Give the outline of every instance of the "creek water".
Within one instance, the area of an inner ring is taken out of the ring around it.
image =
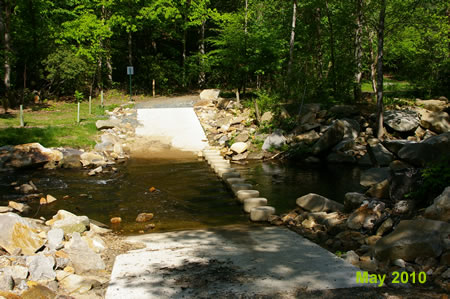
[[[251,224],[241,206],[204,161],[193,159],[131,159],[126,164],[119,166],[117,172],[103,173],[97,176],[88,176],[85,171],[64,169],[50,170],[31,170],[7,173],[0,173],[0,205],[7,205],[9,200],[15,200],[21,196],[14,189],[11,182],[26,183],[31,179],[42,193],[54,195],[58,200],[52,204],[40,206],[38,200],[30,201],[31,210],[23,215],[31,217],[43,217],[48,220],[61,208],[79,215],[86,215],[92,219],[108,224],[111,217],[121,217],[123,222],[112,228],[125,234],[135,234],[142,230],[146,232],[157,232],[205,228],[234,224]],[[282,213],[294,208],[296,198],[310,192],[314,192],[338,201],[342,201],[345,193],[359,190],[359,172],[357,168],[337,166],[315,167],[296,167],[280,163],[264,163],[258,162],[236,167],[255,187],[277,209],[277,213]],[[148,223],[135,223],[136,216],[142,212],[152,212],[155,216],[151,223],[156,224],[154,229],[144,228]],[[156,192],[150,192],[150,187],[156,187]]]

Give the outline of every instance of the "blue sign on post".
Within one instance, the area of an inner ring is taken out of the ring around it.
[[[131,78],[133,74],[134,76],[134,70],[133,66],[128,66],[127,69],[127,75],[129,75],[129,80],[130,96],[130,101],[132,101],[132,80]]]

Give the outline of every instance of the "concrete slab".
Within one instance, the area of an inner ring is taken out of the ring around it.
[[[193,108],[186,107],[184,108],[164,108],[142,109],[137,109],[137,118],[141,125],[136,130],[136,135],[138,136],[147,137],[165,144],[169,144],[174,148],[186,151],[199,151],[204,149],[207,145],[207,139],[202,127],[195,113]]]
[[[359,269],[345,262],[331,253],[288,229],[277,227],[256,227],[238,226],[211,230],[199,230],[152,234],[134,237],[130,237],[128,241],[145,243],[146,248],[118,256],[115,261],[110,283],[106,295],[106,299],[121,298],[179,298],[202,297],[213,298],[266,295],[268,296],[293,295],[300,289],[315,290],[345,288],[362,286],[356,283],[356,273]]]

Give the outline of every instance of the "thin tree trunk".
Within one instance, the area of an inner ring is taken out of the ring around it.
[[[8,0],[3,2],[4,8],[4,47],[5,51],[4,62],[4,75],[5,95],[5,100],[4,105],[5,113],[7,112],[10,93],[10,88],[11,66],[11,45],[10,34],[11,12],[11,4]]]
[[[132,53],[132,34],[131,29],[128,33],[128,60],[129,66],[130,66],[134,65],[132,63],[133,59],[131,58],[133,58]]]
[[[378,35],[378,40],[377,77],[377,137],[378,139],[382,138],[384,133],[383,124],[383,109],[384,111],[383,102],[383,61],[384,39],[385,16],[386,4],[386,0],[381,0],[381,7],[379,17],[379,22],[377,31]]]
[[[188,13],[190,5],[190,1],[187,1],[186,4],[186,9],[184,17],[184,22],[183,37],[183,41],[182,60],[183,74],[182,83],[183,87],[186,87],[186,68],[187,48],[186,46],[187,42],[187,27]]]
[[[206,77],[204,70],[204,66],[205,58],[204,60],[205,50],[205,30],[206,20],[202,20],[202,22],[200,30],[200,36],[201,38],[199,46],[199,52],[201,56],[200,60],[200,64],[201,70],[199,76],[198,82],[200,87],[202,87],[205,85]]]
[[[289,58],[287,74],[288,80],[291,74],[293,59],[295,40],[295,31],[296,27],[297,11],[297,0],[293,0],[293,13],[291,27],[290,46],[289,54]]]
[[[363,22],[362,18],[363,18],[362,8],[363,4],[363,0],[356,0],[357,7],[356,8],[356,21],[355,44],[355,65],[356,67],[355,76],[354,97],[355,101],[360,101],[362,96],[362,89],[361,85],[362,73],[362,44]]]
[[[316,8],[316,12],[315,16],[316,20],[317,43],[316,48],[317,46],[317,65],[318,71],[317,69],[319,80],[319,84],[322,85],[323,75],[323,55],[321,41],[321,10],[320,8]]]
[[[376,70],[377,62],[377,58],[378,58],[375,54],[374,48],[373,33],[372,31],[369,32],[370,52],[370,57],[372,62],[371,65],[371,81],[373,90],[376,95],[377,89]]]
[[[330,41],[331,61],[331,70],[332,74],[333,86],[334,96],[337,97],[337,84],[336,80],[335,63],[335,46],[334,35],[333,24],[331,18],[328,2],[329,1],[325,1],[326,6],[326,10],[329,27],[330,33]]]
[[[245,0],[245,8],[244,27],[244,57],[247,57],[247,52],[248,34],[248,0]],[[245,73],[243,85],[243,92],[244,96],[246,92],[246,86],[247,84],[248,74],[246,70]],[[244,62],[247,63],[247,60]]]
[[[107,74],[106,73],[107,79],[107,86],[110,87],[112,86],[112,71],[111,52],[111,48],[110,39],[108,38],[103,42],[105,53],[106,53],[105,58],[105,62]],[[110,13],[103,4],[102,7],[102,21],[105,22],[105,20],[109,19],[110,15]]]

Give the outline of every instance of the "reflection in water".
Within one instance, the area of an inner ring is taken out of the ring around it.
[[[30,203],[32,209],[27,216],[42,216],[49,220],[59,209],[65,209],[79,215],[86,215],[92,219],[108,224],[111,217],[120,216],[123,220],[122,225],[114,228],[131,234],[144,229],[146,224],[136,224],[135,219],[140,212],[150,212],[156,214],[152,223],[157,225],[153,231],[165,231],[202,228],[232,224],[249,224],[248,216],[243,212],[242,208],[208,166],[206,162],[189,159],[174,160],[160,159],[147,160],[143,159],[135,159],[130,161],[116,172],[105,173],[91,178],[85,171],[61,169],[55,170],[33,170],[17,173],[0,173],[0,205],[7,205],[8,200],[14,200],[20,197],[10,184],[15,181],[21,184],[32,180],[42,193],[54,195],[59,200],[51,204],[39,207],[38,200]],[[269,204],[275,206],[278,213],[286,212],[295,207],[295,199],[311,191],[341,202],[346,192],[359,190],[359,169],[341,166],[307,167],[295,167],[279,163],[258,163],[242,166],[235,166],[260,192],[262,197],[268,198]],[[158,191],[150,192],[149,187],[155,187]]]
[[[350,192],[362,191],[362,187],[359,184],[359,179],[360,173],[359,168],[345,165],[318,165],[294,166],[286,163],[272,162],[266,162],[264,163],[250,163],[244,166],[240,165],[235,167],[242,173],[244,178],[251,182],[260,193],[262,197],[266,197],[270,205],[275,206],[278,213],[286,212],[295,207],[295,200],[299,197],[309,193],[316,193],[339,202],[343,202],[345,193]]]

